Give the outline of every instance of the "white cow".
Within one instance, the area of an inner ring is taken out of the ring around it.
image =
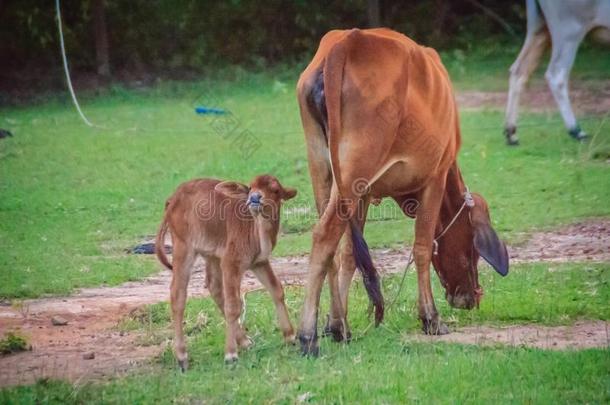
[[[508,145],[517,145],[519,141],[516,132],[519,98],[523,88],[530,76],[537,66],[545,50],[552,45],[551,58],[545,76],[569,133],[575,139],[581,141],[588,136],[579,126],[572,109],[568,94],[568,84],[569,76],[579,45],[589,31],[594,37],[602,42],[610,43],[610,0],[526,0],[527,18],[527,35],[519,56],[510,69],[509,92],[505,120],[505,133]]]

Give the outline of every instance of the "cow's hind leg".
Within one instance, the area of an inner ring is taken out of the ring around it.
[[[333,186],[330,201],[313,232],[313,241],[309,263],[309,270],[305,298],[298,335],[303,353],[309,355],[317,355],[319,351],[317,329],[317,322],[321,289],[325,277],[333,263],[334,256],[341,237],[346,229],[346,218],[341,215],[341,202],[335,186]]]
[[[543,53],[550,43],[550,37],[546,28],[542,27],[536,33],[528,35],[517,59],[511,67],[510,73],[508,99],[505,117],[505,127],[504,132],[506,139],[508,145],[518,145],[519,141],[516,132],[520,96],[526,83],[533,72],[539,64]]]
[[[332,335],[336,341],[347,340],[351,339],[351,334],[347,320],[349,291],[356,268],[354,257],[351,229],[347,227],[341,242],[339,254],[338,279],[338,296],[340,300],[340,306],[342,310],[342,317],[337,315],[333,315],[332,311],[324,331],[325,335]],[[358,205],[355,217],[356,224],[363,232],[370,201],[370,197],[364,196]]]
[[[444,191],[445,183],[445,176],[440,176],[431,181],[420,194],[420,205],[418,208],[415,223],[415,241],[413,250],[418,279],[418,298],[419,316],[422,322],[422,326],[424,333],[431,335],[441,335],[449,332],[447,327],[440,320],[433,298],[430,277],[430,267],[433,241],[435,236],[435,230],[439,215],[440,207]]]
[[[578,141],[582,141],[586,139],[587,135],[580,127],[573,112],[568,93],[569,81],[570,72],[574,62],[578,47],[583,38],[576,35],[569,35],[565,34],[553,36],[553,49],[550,62],[545,75],[549,86],[560,111],[566,127],[570,136]]]
[[[173,271],[171,284],[170,297],[173,323],[175,334],[174,344],[176,357],[179,365],[182,371],[186,370],[188,366],[188,358],[183,327],[184,314],[188,285],[195,257],[193,252],[189,251],[185,243],[177,238],[173,239]]]
[[[284,338],[287,343],[293,343],[295,339],[295,333],[289,318],[288,310],[285,304],[285,299],[284,290],[280,281],[273,272],[269,262],[265,262],[258,265],[253,268],[254,273],[270,294],[275,305],[278,318],[279,326],[282,331]]]

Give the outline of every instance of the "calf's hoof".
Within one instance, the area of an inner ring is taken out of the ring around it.
[[[296,342],[296,335],[294,332],[290,332],[285,334],[284,335],[284,340],[285,344],[292,345],[294,345]]]
[[[517,135],[516,134],[516,127],[512,126],[505,128],[504,133],[506,140],[507,145],[511,146],[515,146],[519,145],[519,140]]]
[[[427,335],[444,335],[449,334],[449,329],[438,317],[434,317],[434,318],[430,320],[426,319],[422,319],[422,328],[423,332]]]
[[[299,339],[302,354],[305,356],[309,356],[318,357],[319,355],[319,348],[317,338],[317,336],[313,335],[307,335],[299,333],[298,337]]]
[[[227,364],[227,365],[236,363],[238,360],[238,354],[236,353],[226,353],[224,359],[225,364]]]
[[[184,359],[182,360],[178,360],[178,365],[180,369],[183,373],[187,371],[188,367],[188,359]]]

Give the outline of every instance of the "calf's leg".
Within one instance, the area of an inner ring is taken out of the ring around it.
[[[239,318],[242,308],[242,303],[240,293],[240,287],[243,271],[241,263],[233,258],[236,255],[230,253],[221,260],[221,265],[223,284],[224,306],[224,312],[226,324],[225,362],[233,362],[237,360],[238,356],[238,346],[247,346],[249,342],[239,322]]]
[[[183,328],[184,312],[187,295],[187,289],[195,257],[193,253],[187,249],[186,244],[177,238],[174,238],[173,245],[173,271],[170,292],[170,297],[173,323],[175,334],[174,344],[176,357],[179,365],[182,371],[186,370],[188,366],[188,359]]]
[[[220,260],[216,258],[206,258],[206,285],[212,297],[224,318],[224,300],[223,293],[222,274],[220,266]]]
[[[224,318],[226,319],[224,312],[224,300],[223,283],[222,272],[219,259],[215,258],[206,258],[206,280],[207,286],[215,302]],[[242,325],[241,324],[237,336],[237,340],[239,347],[246,348],[250,346],[252,342],[247,335]],[[243,301],[239,304],[243,306]]]
[[[280,328],[287,343],[293,343],[295,339],[295,333],[292,325],[290,321],[288,311],[285,304],[284,290],[280,281],[274,273],[268,261],[255,266],[252,270],[259,280],[270,294],[275,305]]]

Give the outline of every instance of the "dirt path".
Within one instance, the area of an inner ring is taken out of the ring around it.
[[[88,288],[68,297],[27,300],[16,306],[0,306],[0,336],[9,330],[17,330],[28,338],[33,347],[32,351],[0,357],[0,386],[31,383],[40,378],[64,378],[72,381],[96,378],[126,371],[158,354],[163,346],[142,346],[135,343],[139,335],[132,333],[118,333],[116,324],[133,310],[144,305],[167,300],[171,273],[163,271],[141,282],[131,282],[115,287]],[[610,262],[610,219],[601,219],[567,226],[554,231],[533,234],[525,245],[509,248],[512,262],[549,261],[558,262],[595,261]],[[477,344],[491,342],[557,349],[570,348],[603,347],[608,345],[608,322],[582,322],[569,327],[516,326],[507,328],[471,327],[461,329],[445,337],[432,339]],[[272,265],[285,284],[302,284],[306,275],[307,256],[275,258]],[[373,256],[382,273],[389,274],[403,271],[409,252],[405,251],[389,250],[374,250]],[[189,288],[190,296],[205,296],[203,269],[200,263],[195,271]],[[247,273],[243,288],[249,290],[260,288],[259,283]],[[64,326],[52,326],[51,318],[59,316],[69,322]],[[94,359],[86,360],[84,356],[94,353]]]
[[[591,87],[591,85],[577,82],[571,84],[570,95],[571,102],[575,109],[577,114],[604,114],[610,111],[610,81],[607,80],[595,81],[595,87]],[[460,108],[472,109],[495,109],[504,110],[506,106],[507,96],[507,91],[488,92],[467,90],[457,92],[456,96],[457,102]],[[537,112],[558,111],[556,104],[550,91],[545,83],[537,83],[526,89],[521,97],[521,108],[525,111]]]

